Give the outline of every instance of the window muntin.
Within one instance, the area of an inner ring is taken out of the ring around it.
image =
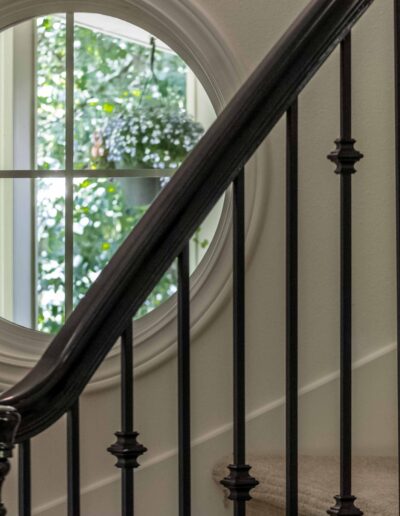
[[[74,23],[73,15],[40,18],[36,21],[37,77],[37,95],[38,113],[36,121],[37,138],[35,170],[26,177],[47,176],[36,180],[35,193],[37,202],[47,193],[53,200],[41,203],[36,207],[34,230],[36,234],[35,261],[37,281],[34,285],[34,322],[37,328],[46,331],[56,331],[68,312],[75,306],[120,243],[135,225],[152,199],[150,192],[156,195],[201,134],[200,128],[186,116],[176,116],[185,111],[187,69],[182,61],[164,45],[161,51],[150,37],[147,44],[142,44],[137,60],[143,70],[145,91],[137,75],[132,74],[129,89],[117,73],[112,93],[106,92],[103,97],[95,92],[96,81],[110,84],[104,78],[110,71],[110,64],[106,62],[101,71],[102,77],[96,76],[96,68],[87,57],[82,66],[87,68],[87,90],[82,85],[82,74],[79,65],[83,54],[96,55],[96,50],[90,44],[90,34],[104,46],[121,46],[114,49],[123,66],[134,45],[141,45],[96,31],[91,28]],[[173,265],[137,316],[143,315],[160,304],[176,291],[176,269]],[[165,131],[160,136],[155,129],[157,109],[165,114],[166,125],[174,145],[157,154],[157,139],[161,141]],[[96,228],[101,248],[94,263],[90,267],[83,254],[88,242],[93,236]],[[208,245],[209,239],[203,238],[201,230],[191,243],[193,268]],[[137,145],[138,153],[124,148],[124,138],[135,133],[135,127],[139,127],[140,144],[147,136],[149,147]],[[45,44],[52,37],[55,42],[51,50],[56,61],[53,67]],[[121,105],[128,106],[127,97],[130,103],[127,117],[114,115]],[[108,116],[112,123],[99,136],[97,128]],[[138,189],[134,187],[135,183],[142,182],[141,204],[134,204]],[[96,217],[96,210],[110,215],[103,225]],[[45,115],[49,111],[49,99],[56,107],[47,119]],[[147,119],[143,117],[144,106],[150,114]],[[145,55],[150,57],[150,64],[146,69]],[[73,157],[67,149],[73,142]],[[98,194],[104,191],[111,195],[105,198]],[[114,218],[118,221],[114,226],[108,222]],[[65,38],[65,52],[61,43]],[[172,69],[173,81],[168,76]],[[63,260],[61,254],[62,247],[65,251]],[[87,195],[92,189],[94,196]],[[46,77],[51,70],[51,78]]]

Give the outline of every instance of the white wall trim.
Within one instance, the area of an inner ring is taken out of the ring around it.
[[[33,3],[29,0],[0,0],[0,31],[25,19],[45,14],[70,10],[93,12],[119,17],[136,24],[163,40],[180,55],[184,58],[202,83],[218,114],[242,82],[244,68],[233,57],[227,45],[218,32],[191,2],[167,2],[159,0],[116,0],[111,3],[107,0],[38,0]],[[209,250],[192,277],[192,332],[193,338],[206,327],[218,312],[230,291],[231,267],[230,243],[231,221],[231,197],[228,191],[219,225]],[[176,347],[176,298],[172,298],[160,307],[135,323],[135,375],[144,374],[174,355]],[[6,388],[16,383],[37,361],[50,342],[50,337],[0,319],[0,388]],[[257,242],[260,226],[265,214],[267,177],[264,160],[258,156],[249,164],[247,172],[247,234],[246,239],[248,260],[252,256]],[[107,358],[89,386],[89,391],[108,388],[118,383],[120,374],[119,349],[117,345]]]
[[[13,311],[13,286],[12,282],[13,274],[13,200],[13,182],[9,179],[1,179],[0,184],[0,282],[2,286],[0,290],[0,315],[12,319]],[[0,76],[2,80],[0,84],[0,169],[12,168],[13,163],[12,146],[13,124],[13,114],[12,110],[13,102],[13,30],[8,33],[0,34]]]
[[[353,363],[353,370],[358,370],[388,355],[397,351],[397,343],[391,343],[361,358]],[[341,371],[337,370],[318,379],[310,383],[299,389],[299,397],[302,397],[319,389],[339,379]],[[246,421],[250,422],[259,418],[281,407],[285,406],[285,397],[283,396],[256,409],[247,414]],[[227,423],[216,428],[196,438],[192,442],[192,448],[202,445],[224,434],[231,432],[233,427],[232,423]],[[120,474],[116,473],[82,488],[81,495],[89,494],[120,481]],[[157,455],[146,461],[140,466],[140,471],[156,466],[163,462],[174,458],[178,453],[178,449],[174,448]],[[60,497],[34,509],[32,515],[37,516],[42,515],[49,511],[61,506],[65,505],[67,501],[67,497]]]

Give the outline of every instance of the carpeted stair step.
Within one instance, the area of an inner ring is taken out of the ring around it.
[[[365,516],[398,516],[398,490],[397,459],[389,457],[355,457],[353,461],[353,493],[357,498],[356,505],[364,512]],[[334,504],[333,496],[338,494],[339,484],[339,459],[331,457],[300,456],[299,461],[299,516],[320,516],[326,514],[326,510]],[[285,516],[285,461],[283,457],[254,455],[248,457],[248,463],[252,465],[251,473],[261,484],[252,491],[253,500],[248,504],[248,516]],[[216,465],[213,472],[213,478],[218,483],[227,473],[226,465],[231,461],[225,459]]]

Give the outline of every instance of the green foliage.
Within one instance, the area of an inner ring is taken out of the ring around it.
[[[144,214],[148,206],[132,206],[125,196],[121,181],[112,177],[114,168],[176,168],[198,140],[203,129],[189,117],[185,110],[186,68],[181,59],[174,54],[157,50],[153,41],[146,47],[75,26],[75,136],[74,151],[75,169],[109,169],[109,178],[74,180],[74,210],[73,214],[74,256],[73,303],[77,304],[122,242]],[[65,56],[66,33],[64,21],[55,17],[38,18],[37,74],[38,92],[38,167],[42,169],[61,169],[65,167]],[[38,180],[38,203],[37,208],[38,230],[38,330],[56,332],[64,321],[65,279],[64,235],[65,231],[65,195],[57,180]],[[175,265],[170,268],[136,316],[142,316],[161,304],[176,291],[177,272]]]
[[[121,187],[117,181],[105,178],[99,179],[75,179],[74,184],[74,207],[73,220],[74,248],[74,305],[77,305],[88,289],[128,234],[135,226],[145,212],[148,207],[144,206],[130,208],[126,208]]]
[[[175,167],[180,163],[202,134],[202,128],[191,119],[185,111],[186,93],[186,67],[182,60],[174,54],[157,50],[154,41],[147,47],[115,38],[79,26],[75,27],[75,61],[77,65],[75,75],[75,168],[88,168],[89,150],[92,146],[92,156],[99,159],[97,165],[106,168],[122,167],[127,168],[162,168],[163,156],[170,148],[175,150]],[[174,133],[170,129],[170,124],[174,123]],[[152,154],[154,159],[148,159]]]
[[[37,135],[37,166],[41,169],[63,169],[65,165],[65,96],[66,74],[66,26],[63,20],[52,17],[43,18],[37,21]]]
[[[64,320],[64,311],[65,291],[64,287],[65,277],[64,261],[65,251],[64,241],[65,237],[65,204],[63,179],[50,180],[46,179],[38,180],[37,191],[37,258],[38,278],[37,283],[38,305],[37,328],[52,333],[57,331]]]

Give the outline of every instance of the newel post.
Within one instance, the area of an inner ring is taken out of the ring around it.
[[[1,490],[6,477],[10,470],[10,465],[9,460],[12,456],[12,451],[14,447],[16,433],[18,429],[21,419],[20,415],[15,408],[7,406],[0,406],[0,516],[6,516],[7,512],[6,508],[2,501]]]

